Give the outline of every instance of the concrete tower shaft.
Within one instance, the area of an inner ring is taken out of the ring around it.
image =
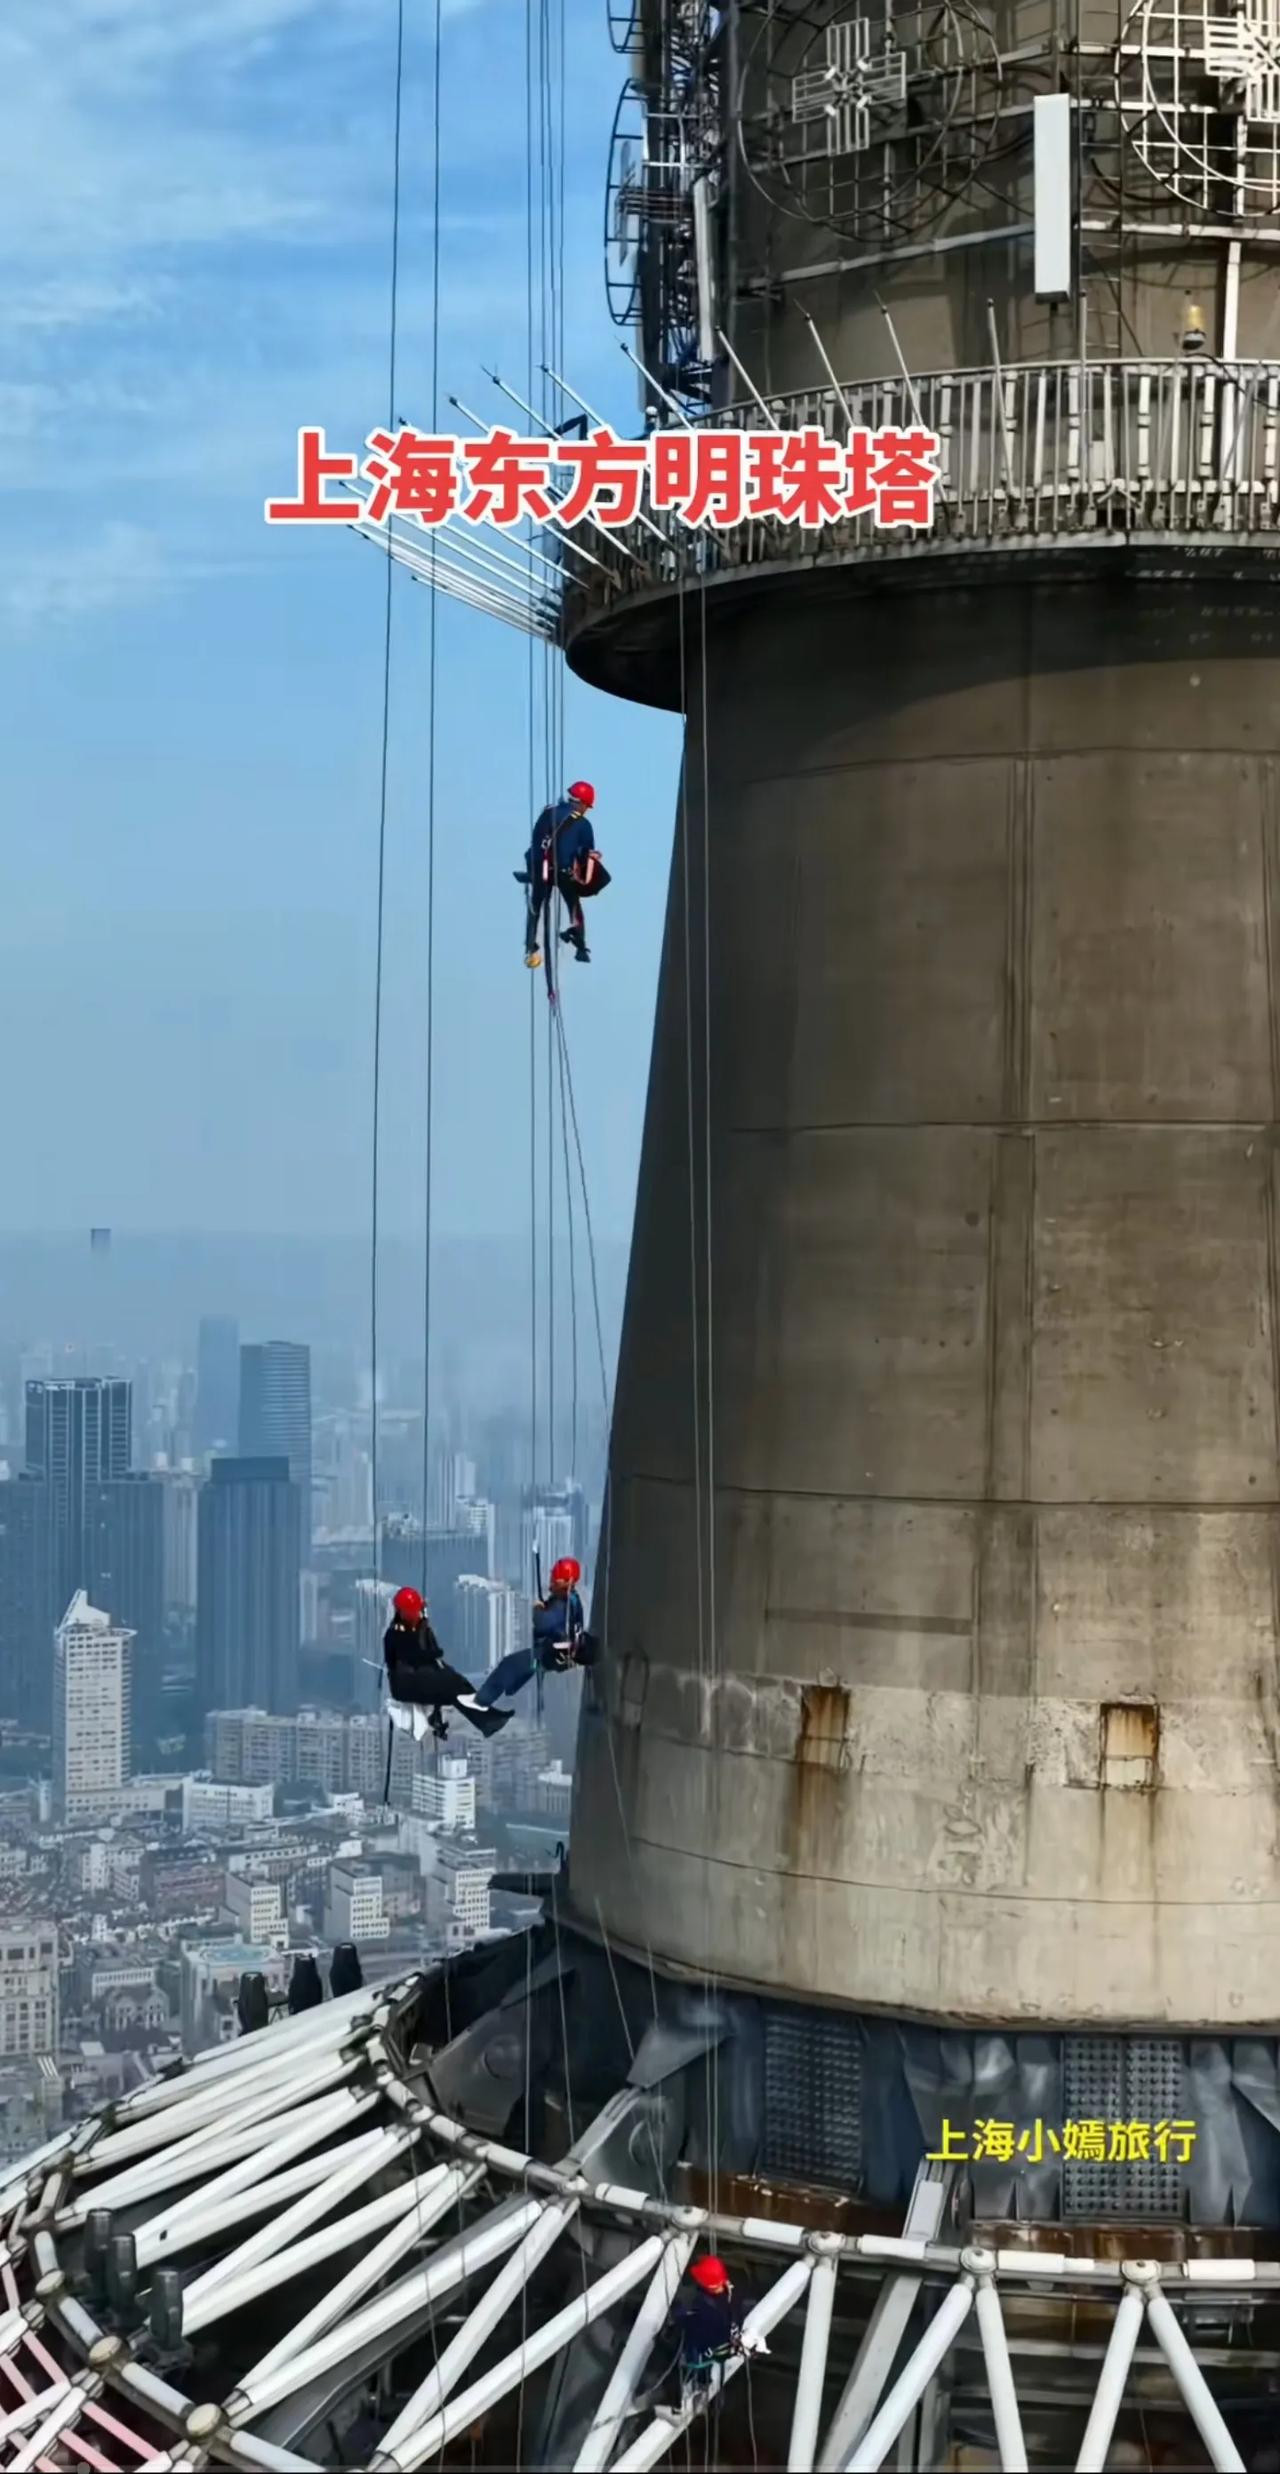
[[[687,831],[678,832],[614,1435],[607,1610],[610,1712],[586,1719],[574,1839],[610,1933],[686,1967],[811,1996],[974,2021],[1258,2024],[1273,2017],[1277,1900],[1277,1542],[1276,935],[1280,626],[1226,591],[1119,591],[1044,583],[867,599],[843,593],[711,611],[705,681],[691,685]],[[704,1253],[703,766],[710,875],[710,1343]],[[715,1644],[695,1497],[715,1484]]]
[[[1280,223],[1280,17],[1094,5],[730,5],[697,44],[698,0],[653,0],[633,67],[656,133],[635,209],[644,354],[656,418],[936,429],[944,479],[930,533],[887,541],[855,523],[632,539],[569,575],[564,637],[583,675],[685,712],[689,729],[612,1452],[604,1665],[584,1722],[572,1853],[581,1921],[676,1968],[890,2019],[998,2030],[1248,2031],[1271,2022],[1278,1899],[1280,1389],[1275,1175],[1280,994],[1276,979],[1280,386],[1274,306]],[[682,262],[680,186],[696,153],[715,216],[690,213]],[[687,348],[691,280],[700,305],[701,367]]]

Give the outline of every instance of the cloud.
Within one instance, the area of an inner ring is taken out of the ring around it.
[[[243,574],[276,546],[261,528],[261,501],[290,477],[298,423],[316,421],[350,448],[385,414],[388,221],[395,0],[8,0],[0,13],[0,272],[10,348],[0,394],[0,490],[9,497],[7,568],[0,609],[11,628],[82,618],[221,573],[228,555]],[[439,389],[493,409],[478,363],[524,368],[524,78],[502,74],[475,0],[442,0],[455,29],[446,47]],[[421,418],[430,395],[430,335],[430,14],[406,10],[406,163],[402,198],[399,411]],[[590,217],[571,222],[566,297],[586,300],[594,267],[598,166],[577,152],[568,165],[570,192],[590,193]]]
[[[56,541],[8,549],[0,582],[0,617],[13,632],[26,633],[50,622],[67,622],[142,603],[201,578],[233,572],[230,563],[180,554],[162,537],[127,522],[110,522],[81,544]]]
[[[54,273],[23,290],[12,291],[6,296],[4,312],[6,326],[11,334],[20,329],[50,332],[105,322],[119,323],[156,317],[172,288],[156,280],[95,278]]]

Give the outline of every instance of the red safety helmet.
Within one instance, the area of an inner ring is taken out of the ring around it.
[[[581,1577],[581,1566],[576,1559],[569,1557],[560,1559],[553,1566],[550,1577],[551,1586],[569,1588],[575,1586]]]
[[[593,786],[588,782],[579,780],[570,784],[568,792],[569,799],[585,808],[594,806],[595,794]]]
[[[404,1587],[397,1592],[394,1599],[394,1613],[404,1620],[415,1623],[421,1621],[426,1611],[424,1597],[413,1587]]]
[[[694,2263],[689,2271],[691,2280],[703,2291],[714,2294],[727,2290],[731,2283],[724,2262],[718,2257],[713,2255]]]

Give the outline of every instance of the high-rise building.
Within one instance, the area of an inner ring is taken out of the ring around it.
[[[164,1596],[166,1609],[184,1618],[194,1614],[197,1602],[199,1482],[191,1470],[180,1469],[164,1475]]]
[[[522,1572],[531,1584],[536,1562],[540,1562],[544,1585],[556,1560],[572,1555],[585,1567],[588,1519],[586,1499],[581,1488],[571,1481],[562,1486],[541,1488],[534,1494],[525,1494],[522,1521]]]
[[[165,1543],[166,1478],[156,1475],[132,1475],[108,1481],[90,1490],[86,1505],[86,1586],[95,1603],[111,1608],[113,1618],[132,1633],[131,1686],[133,1767],[142,1766],[161,1729],[166,1624]]]
[[[464,1573],[475,1569],[477,1540],[473,1532],[428,1530],[425,1541],[419,1524],[412,1519],[384,1520],[381,1539],[380,1576],[395,1589],[406,1585],[423,1589],[430,1605],[440,1615],[451,1604],[454,1585]]]
[[[426,1876],[426,1913],[428,1929],[451,1951],[464,1950],[492,1925],[490,1883],[497,1866],[496,1850],[442,1837],[428,1849]]]
[[[59,1971],[57,1931],[53,1922],[7,1919],[0,1923],[0,2060],[57,2053],[59,2031]]]
[[[197,1695],[203,1709],[255,1707],[286,1713],[296,1705],[300,1626],[301,1500],[286,1459],[269,1457],[215,1458],[200,1500],[198,1520]]]
[[[263,1946],[285,1947],[288,1939],[287,1924],[282,1911],[282,1893],[278,1882],[264,1881],[229,1871],[225,1881],[224,1900],[226,1910],[237,1933],[242,1940]]]
[[[308,1709],[293,1716],[271,1715],[258,1707],[210,1711],[205,1728],[209,1769],[215,1780],[251,1784],[273,1782],[314,1786],[330,1794],[356,1793],[370,1801],[380,1800],[385,1771],[387,1728],[381,1715],[363,1712],[351,1717]],[[411,1777],[420,1762],[420,1750],[409,1735],[396,1731],[392,1773],[407,1801]]]
[[[194,1425],[196,1450],[202,1454],[229,1453],[236,1448],[239,1430],[240,1353],[239,1324],[228,1316],[210,1316],[201,1319],[198,1335]]]
[[[50,1489],[44,1481],[23,1476],[0,1483],[0,1706],[6,1716],[39,1733],[48,1733],[52,1718],[53,1658],[52,1639],[57,1613]]]
[[[377,1707],[383,1679],[383,1639],[391,1618],[394,1589],[391,1584],[361,1577],[354,1584],[354,1637],[352,1650],[351,1703],[355,1709],[368,1710]]]
[[[444,1456],[440,1465],[440,1525],[447,1529],[466,1525],[457,1517],[460,1504],[475,1498],[477,1490],[477,1473],[475,1461],[463,1453],[454,1452]]]
[[[330,1866],[327,1877],[324,1922],[326,1936],[334,1943],[349,1943],[360,1946],[388,1938],[391,1923],[384,1910],[382,1877],[370,1867],[347,1860]]]
[[[54,1637],[53,1750],[55,1807],[60,1818],[71,1821],[105,1815],[131,1775],[131,1673],[132,1631],[92,1604],[82,1589],[72,1599]]]
[[[442,1754],[433,1766],[421,1768],[413,1773],[410,1792],[411,1810],[442,1833],[475,1836],[477,1788],[466,1757]]]
[[[476,1540],[476,1550],[473,1556],[473,1570],[493,1578],[496,1568],[496,1530],[497,1512],[495,1504],[483,1498],[459,1496],[454,1506],[453,1525],[458,1532],[471,1535]]]
[[[448,1646],[452,1662],[473,1680],[479,1680],[506,1656],[529,1643],[532,1605],[528,1596],[503,1583],[480,1575],[464,1574],[454,1587]]]
[[[310,1549],[312,1515],[311,1350],[304,1344],[275,1341],[242,1346],[240,1351],[239,1452],[242,1458],[286,1458],[301,1505],[303,1560]]]
[[[32,1380],[26,1385],[26,1466],[28,1474],[43,1479],[49,1488],[57,1601],[64,1604],[89,1582],[87,1516],[91,1494],[101,1483],[126,1477],[131,1469],[131,1386],[126,1380],[81,1377],[62,1381]]]

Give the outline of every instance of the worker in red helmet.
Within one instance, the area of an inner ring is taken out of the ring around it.
[[[736,2355],[768,2352],[765,2340],[745,2333],[744,2316],[724,2261],[713,2254],[694,2261],[688,2272],[688,2285],[675,2304],[671,2319],[678,2333],[682,2411],[706,2393],[718,2368]]]
[[[581,901],[601,893],[611,880],[595,847],[588,811],[594,806],[595,794],[592,784],[580,779],[570,784],[565,798],[543,810],[536,823],[523,871],[516,871],[516,881],[526,887],[525,961],[530,968],[540,967],[538,940],[540,922],[554,892],[558,891],[568,908],[570,924],[560,940],[570,945],[578,962],[589,962]]]
[[[520,1692],[539,1671],[544,1674],[594,1666],[598,1652],[596,1641],[585,1629],[585,1617],[577,1586],[583,1574],[576,1558],[564,1557],[552,1567],[547,1595],[536,1602],[533,1614],[531,1647],[514,1652],[498,1662],[478,1688],[477,1699],[486,1707]]]
[[[494,1711],[480,1703],[467,1678],[449,1666],[428,1618],[425,1600],[419,1591],[406,1586],[395,1593],[391,1624],[384,1635],[384,1657],[391,1700],[427,1712],[430,1730],[441,1742],[448,1736],[443,1710],[455,1706],[482,1734],[493,1734],[506,1724],[511,1713]]]

